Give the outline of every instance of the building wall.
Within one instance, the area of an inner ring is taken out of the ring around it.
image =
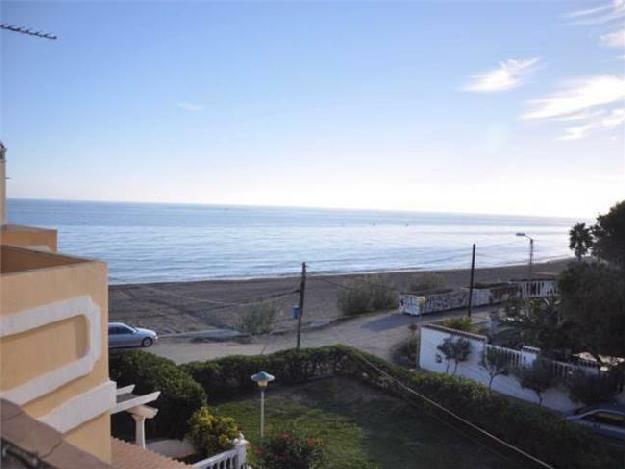
[[[111,436],[110,417],[107,413],[84,423],[65,434],[65,441],[99,457],[101,459],[107,462],[111,463]]]
[[[48,250],[52,252],[57,252],[57,234],[56,230],[25,226],[21,225],[5,224],[0,227],[0,244],[25,247]],[[1,203],[4,204],[4,199]]]
[[[3,264],[12,268],[0,276],[0,322],[3,336],[0,340],[1,370],[0,389],[2,396],[17,403],[30,415],[49,424],[69,437],[69,441],[110,463],[110,427],[108,411],[115,403],[115,384],[108,379],[108,346],[107,342],[108,298],[107,269],[104,263],[60,256],[52,263],[49,253],[26,252],[21,248],[3,246],[2,251]],[[26,260],[26,270],[20,271],[17,265],[19,259]],[[41,261],[41,269],[33,269],[37,256]]]

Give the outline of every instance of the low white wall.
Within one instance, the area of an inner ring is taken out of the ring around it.
[[[467,361],[459,363],[455,375],[465,377],[487,386],[490,378],[487,372],[479,366],[482,352],[486,344],[486,337],[470,334],[458,334],[428,327],[428,325],[424,325],[421,329],[421,336],[419,362],[420,368],[434,372],[445,373],[447,369],[447,362],[444,356],[437,348],[446,338],[453,336],[466,338],[471,343],[471,352]],[[517,378],[511,374],[506,376],[500,375],[494,378],[492,389],[500,393],[516,397],[529,402],[538,403],[538,397],[533,391],[522,388]],[[582,406],[573,402],[568,396],[566,390],[557,387],[547,390],[543,395],[543,406],[562,412],[570,412]],[[531,365],[537,354],[528,349],[521,352],[521,359],[526,366]],[[449,372],[453,371],[454,364],[452,360]]]

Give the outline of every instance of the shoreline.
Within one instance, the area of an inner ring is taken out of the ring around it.
[[[256,276],[217,277],[198,279],[125,282],[114,283],[109,280],[109,287],[141,286],[202,283],[209,282],[239,282],[288,279],[299,279],[301,273],[297,272],[292,273],[274,274],[268,274]],[[369,275],[442,273],[471,270],[467,268],[451,267],[452,268],[430,269],[407,268],[405,269],[390,269],[355,271],[307,271],[307,277],[344,277]],[[476,268],[476,271],[490,269],[521,268],[528,265],[527,262],[515,262],[494,265],[480,268]],[[534,262],[534,267],[569,261],[575,259],[570,256],[555,256],[538,262]]]
[[[276,302],[280,309],[275,326],[281,329],[292,329],[296,322],[292,318],[291,308],[298,302],[299,274],[276,277],[258,277],[247,279],[230,279],[124,284],[109,285],[109,320],[126,322],[134,326],[152,328],[160,334],[171,334],[219,328],[237,329],[242,314],[246,312],[250,304],[266,299]],[[445,277],[450,288],[464,287],[469,285],[470,269],[452,269],[448,270],[432,270],[337,274],[307,274],[304,314],[305,321],[325,321],[338,319],[343,315],[336,305],[338,292],[344,282],[366,275],[380,278],[391,284],[396,290],[401,291],[414,279],[430,273],[436,273]],[[504,281],[524,277],[527,270],[527,264],[477,268],[475,282],[488,282]],[[534,264],[534,273],[558,273],[565,269],[572,258]]]

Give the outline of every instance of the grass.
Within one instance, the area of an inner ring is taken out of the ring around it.
[[[524,467],[506,459],[489,448],[475,442],[448,426],[411,407],[405,402],[344,378],[331,378],[317,381],[294,387],[270,389],[267,393],[266,408],[266,433],[285,425],[294,425],[302,429],[311,436],[320,437],[326,442],[330,469],[366,468],[370,467],[389,468],[416,468],[441,469],[445,468],[464,469],[479,467],[483,469],[507,468],[514,469]],[[259,443],[259,410],[258,395],[222,403],[214,407],[216,414],[234,417],[247,439],[254,445]]]

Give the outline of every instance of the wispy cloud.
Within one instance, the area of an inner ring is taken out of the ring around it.
[[[470,81],[464,88],[465,91],[474,92],[496,92],[509,90],[520,86],[531,74],[540,60],[541,59],[537,57],[526,59],[509,59],[501,62],[498,68],[484,73],[472,76]]]
[[[603,4],[596,7],[574,11],[568,14],[567,18],[571,20],[573,24],[588,25],[593,25],[606,24],[623,19],[625,16],[625,0],[613,0],[612,2]]]
[[[596,75],[569,81],[561,90],[552,95],[545,98],[532,100],[527,104],[533,109],[523,114],[522,119],[542,119],[557,118],[577,113],[597,106],[611,104],[625,99],[625,78],[612,75]]]
[[[193,112],[198,112],[203,110],[205,106],[196,103],[184,102],[177,102],[176,105],[177,107],[186,111]]]
[[[616,48],[625,48],[625,28],[617,31],[602,35],[600,38],[602,44],[607,47]]]
[[[620,127],[625,124],[625,108],[617,108],[619,109],[614,109],[606,115],[599,117],[594,117],[587,120],[585,124],[577,126],[569,127],[564,130],[565,134],[558,139],[561,140],[576,140],[584,138],[597,131],[604,130],[608,130]]]
[[[596,131],[612,129],[622,126],[625,122],[625,78],[612,75],[595,75],[569,81],[556,92],[544,98],[528,101],[529,110],[522,115],[522,119],[548,119],[579,124],[564,128],[564,134],[559,140],[574,140],[586,137]]]

